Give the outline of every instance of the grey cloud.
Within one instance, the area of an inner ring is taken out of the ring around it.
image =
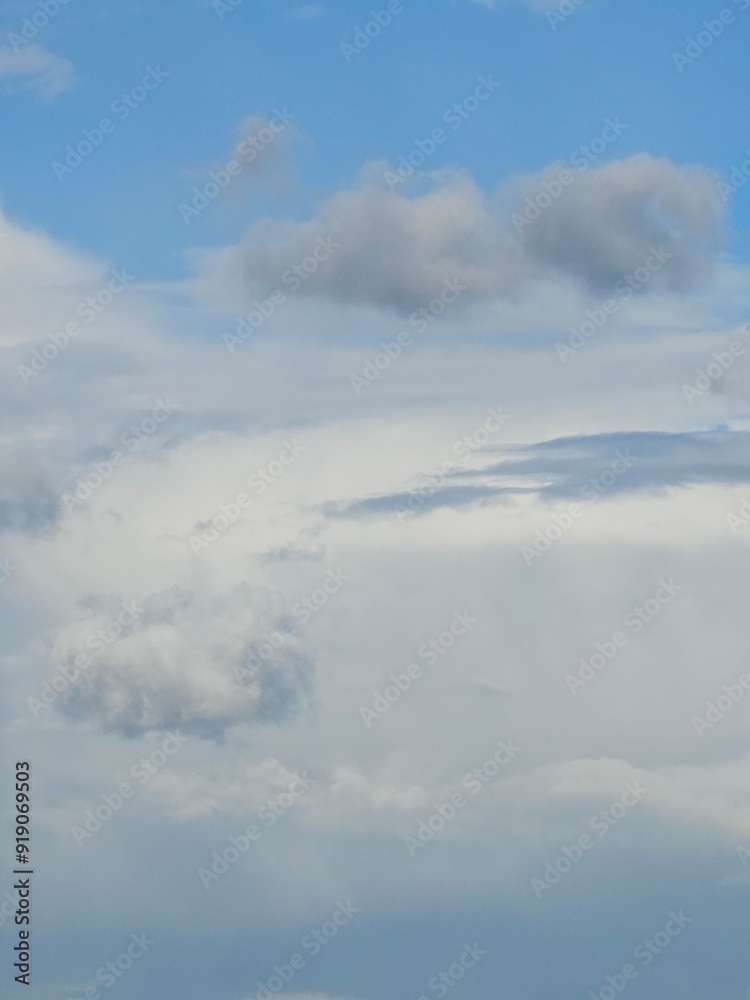
[[[510,495],[533,491],[519,487],[507,487],[500,489],[491,486],[473,485],[464,486],[443,486],[424,498],[415,512],[421,515],[442,507],[456,508],[475,503],[496,502],[504,497],[509,499]],[[397,505],[408,507],[408,503],[421,484],[417,484],[414,491],[394,493],[365,498],[345,503],[330,503],[323,505],[323,513],[330,517],[363,517],[395,514]]]
[[[750,432],[718,431],[675,433],[659,432],[628,432],[560,438],[535,445],[504,449],[507,457],[480,470],[457,470],[448,474],[444,485],[425,488],[415,514],[424,514],[436,509],[506,501],[519,494],[533,494],[549,502],[581,498],[581,491],[592,478],[596,479],[609,469],[619,451],[634,463],[603,491],[609,496],[709,484],[736,485],[750,483],[750,464],[747,457],[750,444]],[[414,490],[360,499],[341,505],[326,505],[324,512],[333,517],[355,517],[393,514],[397,504],[407,507],[416,490],[424,487],[421,480],[416,482]]]
[[[52,526],[58,521],[62,509],[59,497],[45,473],[29,455],[7,452],[0,455],[0,530],[29,533],[36,533]]]
[[[325,549],[321,544],[313,548],[303,548],[290,544],[271,549],[261,554],[260,558],[263,563],[271,564],[297,562],[320,562],[324,555]]]
[[[91,723],[101,730],[130,736],[177,727],[205,738],[220,738],[232,724],[281,722],[302,706],[309,690],[314,664],[292,632],[280,597],[264,588],[243,584],[230,593],[210,600],[178,587],[154,594],[134,606],[138,616],[115,641],[105,642],[96,633],[114,622],[123,606],[119,597],[93,597],[82,603],[88,617],[51,638],[50,668],[53,674],[63,667],[71,668],[82,653],[89,659],[78,678],[61,693],[59,702],[66,717]],[[275,632],[275,648],[268,638]]]
[[[528,199],[544,191],[542,184],[560,171],[553,169],[500,190],[496,199],[488,200],[465,173],[438,179],[431,190],[411,197],[385,189],[385,169],[372,168],[359,187],[334,194],[320,209],[316,219],[299,223],[266,220],[252,227],[240,245],[227,251],[205,253],[202,259],[204,271],[210,276],[239,284],[249,299],[277,288],[294,290],[294,294],[319,295],[338,302],[389,308],[405,314],[431,302],[451,279],[467,286],[461,301],[512,298],[530,281],[557,273],[567,274],[598,294],[646,263],[653,248],[664,248],[668,257],[656,276],[643,287],[646,292],[658,287],[683,287],[704,273],[719,245],[721,205],[709,175],[699,168],[679,168],[665,160],[643,155],[577,173],[573,183],[516,233],[511,219],[523,211]],[[332,239],[339,247],[293,287],[288,270],[310,255],[319,239]]]
[[[411,200],[373,185],[335,194],[323,207],[317,220],[299,224],[265,222],[253,228],[237,251],[239,269],[245,282],[264,291],[284,286],[284,275],[312,253],[318,240],[331,239],[336,245],[333,253],[302,282],[298,291],[310,295],[322,295],[338,302],[383,306],[405,313],[426,304],[443,290],[446,281],[456,280],[468,286],[470,296],[489,297],[519,274],[520,263],[511,243],[492,224],[481,195],[468,179],[462,177]]]
[[[234,142],[229,153],[221,160],[194,172],[208,182],[204,187],[200,185],[193,189],[192,207],[198,211],[202,210],[208,200],[216,195],[209,194],[209,185],[218,185],[222,199],[236,202],[246,195],[250,183],[255,187],[260,183],[266,191],[276,190],[279,185],[289,180],[289,169],[292,165],[291,146],[303,137],[296,125],[296,115],[285,107],[278,107],[268,116],[257,113],[247,115],[236,125]],[[182,206],[190,206],[189,197]]]
[[[651,286],[687,288],[706,271],[720,244],[721,203],[714,181],[702,168],[678,168],[670,162],[643,154],[578,174],[558,198],[541,210],[537,219],[519,228],[521,242],[528,256],[584,280],[591,288],[606,290],[642,266],[655,248],[662,248],[670,257],[650,281]],[[530,180],[527,192],[532,198],[539,193],[540,179]],[[549,182],[560,173],[553,168],[546,173]]]
[[[290,157],[290,144],[300,136],[294,122],[295,116],[283,108],[267,117],[259,114],[248,115],[239,123],[236,130],[237,137],[231,156],[238,161],[244,174],[255,175],[277,170],[289,163]]]
[[[548,481],[533,490],[550,501],[578,496],[581,486],[607,468],[618,452],[634,460],[634,464],[607,489],[610,494],[625,493],[707,484],[736,485],[750,481],[750,463],[747,458],[750,432],[716,431],[675,433],[654,431],[614,433],[556,439],[519,451],[522,457],[490,466],[482,471],[481,477],[501,476],[513,478],[542,477]],[[470,478],[470,473],[456,473],[456,479]]]

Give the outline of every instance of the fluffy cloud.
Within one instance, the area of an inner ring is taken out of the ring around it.
[[[35,43],[17,51],[10,48],[0,48],[0,81],[11,81],[4,86],[4,92],[10,94],[27,90],[32,92],[43,101],[51,101],[74,86],[75,80],[74,68],[67,59],[54,55]]]
[[[285,630],[285,616],[277,596],[264,589],[244,585],[225,595],[206,600],[178,587],[123,606],[116,599],[92,598],[88,618],[53,635],[49,660],[53,673],[74,666],[78,655],[89,659],[78,680],[66,687],[59,702],[71,719],[91,722],[103,730],[131,735],[176,727],[210,737],[220,736],[228,726],[253,722],[277,722],[291,715],[308,691],[313,664],[296,639]],[[131,607],[115,642],[99,631],[113,626],[122,607]]]
[[[231,255],[208,254],[203,258],[204,270],[220,279],[225,271],[252,292],[284,287],[284,275],[311,255],[319,240],[332,241],[334,251],[301,283],[300,292],[306,295],[321,295],[338,302],[382,306],[408,313],[438,295],[448,280],[457,280],[469,288],[471,296],[489,296],[518,276],[520,263],[515,257],[511,244],[494,229],[480,192],[468,178],[460,178],[412,200],[371,184],[335,194],[321,209],[317,219],[299,224],[269,220],[254,226]]]
[[[664,258],[647,288],[687,287],[705,273],[719,246],[721,203],[710,175],[699,168],[679,168],[667,161],[641,155],[578,173],[567,187],[557,182],[558,194],[550,198],[547,187],[560,171],[553,168],[500,189],[496,199],[487,199],[467,175],[454,174],[437,181],[429,192],[413,195],[387,190],[382,181],[389,169],[372,167],[357,187],[334,194],[311,221],[296,223],[266,220],[253,226],[236,249],[206,252],[201,259],[201,280],[244,288],[248,299],[286,286],[289,270],[311,256],[318,240],[332,241],[335,250],[297,282],[299,294],[323,296],[336,302],[383,307],[407,313],[431,302],[451,280],[464,287],[463,302],[514,298],[525,284],[562,273],[598,294],[646,263],[655,247]],[[544,205],[528,211],[529,199]]]
[[[702,168],[679,168],[667,161],[642,154],[623,161],[614,161],[575,177],[571,185],[533,220],[520,228],[522,246],[532,258],[578,277],[595,289],[612,289],[619,280],[643,266],[654,248],[663,250],[667,260],[652,280],[654,285],[687,289],[704,273],[720,246],[721,203],[714,179]],[[553,180],[557,171],[553,167],[540,177],[530,180],[527,190],[532,198],[540,189],[540,182]]]

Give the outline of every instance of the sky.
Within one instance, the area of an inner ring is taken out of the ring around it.
[[[375,4],[257,0],[6,0],[0,7],[0,380],[0,685],[0,820],[0,994],[40,1000],[592,1000],[747,1000],[750,994],[745,927],[750,874],[746,553],[750,531],[750,116],[745,95],[750,0],[703,5],[695,0],[378,0]],[[14,980],[16,761],[31,763],[31,967],[29,986]]]

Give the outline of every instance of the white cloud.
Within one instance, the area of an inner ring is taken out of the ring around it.
[[[165,806],[170,816],[179,821],[189,821],[218,812],[231,811],[241,814],[258,809],[283,792],[287,792],[293,786],[298,793],[298,806],[307,796],[300,785],[294,783],[305,776],[285,767],[276,758],[267,758],[257,763],[242,762],[231,768],[216,768],[193,771],[171,770],[160,773],[152,784],[153,796]]]
[[[10,81],[3,86],[4,93],[11,94],[27,90],[35,93],[42,101],[51,101],[63,93],[73,88],[75,81],[74,69],[69,60],[51,53],[37,44],[33,44],[16,51],[10,48],[0,48],[0,81]]]
[[[180,728],[207,736],[221,736],[229,725],[252,722],[279,722],[290,716],[307,694],[313,663],[295,638],[276,631],[283,624],[284,610],[276,594],[246,585],[228,594],[201,598],[178,587],[132,603],[139,614],[135,626],[112,644],[94,640],[114,621],[121,602],[95,597],[88,618],[55,634],[51,643],[50,664],[53,675],[65,667],[72,668],[80,655],[89,658],[78,679],[63,690],[60,702],[67,715],[73,719],[91,722],[103,729],[129,735]],[[257,652],[275,631],[280,647]]]

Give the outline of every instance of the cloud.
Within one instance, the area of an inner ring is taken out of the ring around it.
[[[56,524],[60,517],[62,509],[60,499],[44,470],[30,454],[9,449],[0,451],[0,531],[35,534]]]
[[[652,278],[655,285],[686,289],[704,274],[720,245],[721,202],[713,179],[704,168],[678,168],[669,161],[642,154],[623,161],[615,161],[579,175],[562,194],[540,210],[538,218],[519,228],[524,251],[541,264],[547,264],[582,279],[593,289],[611,290],[620,279],[642,267],[654,248],[662,248],[668,256],[663,268]],[[529,181],[527,192],[533,196],[543,180],[552,181],[558,171],[552,167],[543,176]]]
[[[581,436],[555,439],[537,444],[504,448],[505,454],[502,460],[480,469],[449,471],[444,477],[444,484],[432,485],[418,495],[420,502],[416,508],[410,505],[416,494],[411,490],[358,500],[341,505],[327,504],[324,509],[332,516],[361,516],[396,513],[396,505],[423,515],[443,507],[453,508],[504,500],[529,493],[549,503],[565,500],[598,499],[602,495],[613,496],[643,492],[657,493],[669,489],[711,484],[737,486],[750,483],[750,470],[746,458],[750,435],[747,431],[718,431],[674,433],[652,431]],[[599,482],[603,473],[608,473],[616,456],[622,468],[628,462],[632,464],[604,486],[600,483],[599,495],[592,492],[591,481]],[[588,486],[588,496],[582,493]]]
[[[156,456],[139,450],[89,500],[64,517],[56,530],[11,539],[17,573],[3,585],[5,720],[34,738],[37,763],[55,792],[38,819],[61,847],[78,853],[69,832],[174,728],[212,739],[194,739],[84,848],[93,870],[83,889],[80,912],[92,912],[105,884],[103,921],[135,924],[145,905],[174,927],[193,904],[197,865],[207,865],[254,821],[253,813],[303,769],[315,780],[309,797],[271,829],[236,865],[201,918],[214,933],[258,937],[248,897],[278,936],[257,946],[262,954],[289,955],[302,935],[325,920],[333,898],[369,901],[367,928],[393,922],[394,909],[437,912],[444,900],[494,913],[503,898],[509,927],[530,911],[532,938],[560,930],[528,887],[633,780],[641,779],[650,793],[554,891],[552,908],[567,915],[578,898],[599,916],[614,885],[653,901],[653,872],[675,863],[706,885],[741,869],[731,839],[748,837],[745,704],[740,704],[700,740],[690,722],[746,670],[742,637],[746,533],[732,535],[723,515],[738,507],[748,429],[745,405],[708,392],[691,408],[680,393],[681,382],[734,337],[735,310],[746,316],[748,273],[720,264],[719,278],[734,291],[634,297],[572,363],[560,364],[554,343],[590,306],[575,282],[558,277],[501,300],[475,298],[457,324],[447,318],[402,354],[361,397],[347,378],[402,327],[400,316],[356,311],[335,298],[294,300],[244,347],[229,356],[214,320],[141,286],[106,313],[35,384],[22,386],[15,369],[38,339],[64,322],[100,275],[88,262],[12,231],[4,290],[13,300],[1,406],[16,408],[9,432],[25,435],[62,489],[93,454],[101,456],[165,392],[182,407],[168,433],[179,442]],[[507,501],[502,509],[436,494],[444,509],[402,525],[395,517],[320,518],[324,500],[397,496],[454,454],[451,446],[482,425],[488,407],[506,407],[513,421],[445,485]],[[519,552],[550,519],[548,501],[569,496],[627,446],[640,460],[532,570]],[[308,449],[198,561],[186,537],[276,457],[284,437],[297,434]],[[500,737],[523,746],[517,767],[489,783],[414,860],[401,843],[489,757]],[[352,582],[311,616],[304,645],[292,640],[243,685],[232,672],[298,601],[318,595],[327,567],[341,566]],[[573,697],[565,682],[671,574],[683,590]],[[83,653],[92,660],[83,677],[34,720],[25,699],[38,693],[48,665],[33,653],[54,622],[48,658],[53,672]],[[359,713],[414,663],[425,663],[424,675],[368,729]],[[470,633],[430,667],[420,653],[464,607],[479,620]],[[135,595],[143,613],[118,640],[97,653],[88,642],[120,613],[114,594]],[[308,648],[320,651],[312,711],[268,726],[304,705],[313,674]],[[63,910],[71,887],[65,866],[50,891]],[[668,912],[682,888],[667,872],[660,888]],[[444,954],[419,958],[426,976],[444,967]],[[252,982],[222,983],[222,995],[245,996]],[[478,214],[495,226],[496,205],[480,197]],[[337,993],[356,992],[356,983],[321,984]],[[699,432],[735,416],[731,429]],[[524,252],[519,266],[541,274]],[[282,605],[263,586],[288,595]]]
[[[90,660],[78,680],[68,685],[59,700],[65,714],[73,720],[90,722],[102,730],[128,736],[177,728],[206,737],[220,737],[230,725],[283,721],[299,707],[309,687],[314,663],[291,634],[279,632],[286,620],[278,597],[264,588],[245,584],[222,596],[208,599],[176,586],[133,604],[137,616],[135,624],[114,641],[105,642],[97,631],[112,625],[123,604],[116,598],[95,597],[88,602],[88,618],[55,634],[51,639],[50,666],[52,673],[74,666],[77,657],[83,654]]]
[[[16,52],[10,48],[0,48],[0,81],[7,80],[14,81],[4,86],[4,93],[12,94],[24,91],[31,91],[43,101],[51,101],[74,86],[75,80],[74,68],[67,59],[55,55],[38,45],[30,45]]]
[[[295,124],[296,115],[285,106],[275,108],[270,116],[256,113],[245,116],[236,126],[234,143],[223,159],[187,172],[199,180],[192,192],[180,205],[181,214],[186,222],[198,215],[216,198],[235,212],[240,203],[246,199],[250,191],[255,192],[259,189],[266,195],[278,196],[288,189],[291,180],[293,163],[290,146],[302,137]]]
[[[408,313],[428,304],[453,280],[467,287],[461,301],[513,299],[528,283],[560,274],[581,283],[587,290],[599,293],[644,265],[655,247],[665,259],[645,289],[687,287],[705,275],[719,246],[721,203],[709,174],[700,168],[679,168],[665,160],[641,155],[578,173],[554,200],[543,187],[557,173],[553,168],[500,189],[496,199],[487,199],[468,175],[452,173],[435,180],[429,191],[412,196],[385,187],[388,165],[372,166],[356,187],[335,194],[321,206],[315,219],[299,223],[265,220],[253,226],[238,247],[203,253],[198,266],[204,284],[233,285],[244,290],[247,298],[279,288],[287,271],[310,255],[319,239],[334,241],[338,249],[304,278],[298,294],[322,296],[336,302],[380,307]],[[543,207],[514,227],[510,223],[540,193],[546,200]]]
[[[470,179],[461,177],[437,186],[427,194],[410,199],[368,183],[349,191],[339,192],[323,205],[317,218],[308,222],[290,223],[267,220],[253,227],[230,256],[209,254],[202,259],[206,270],[231,268],[237,279],[253,289],[268,290],[279,285],[285,272],[311,254],[318,240],[332,239],[339,247],[301,286],[304,295],[321,295],[337,302],[380,306],[407,313],[436,297],[451,278],[469,286],[469,295],[487,297],[509,287],[512,278],[518,276],[519,264],[510,242],[494,229],[481,194]]]
[[[229,770],[217,769],[198,771],[166,771],[157,776],[153,790],[156,797],[164,803],[171,817],[178,821],[187,821],[225,811],[240,811],[244,816],[250,808],[256,810],[266,804],[271,797],[287,791],[300,778],[307,782],[306,776],[286,767],[275,758],[266,758],[257,763],[244,761]],[[305,801],[308,793],[300,792],[300,800]]]
[[[248,115],[239,122],[235,129],[237,138],[231,153],[231,158],[237,160],[244,174],[251,176],[272,172],[288,165],[290,161],[290,145],[299,134],[294,123],[295,116],[286,109],[280,109],[269,117],[257,113]]]

